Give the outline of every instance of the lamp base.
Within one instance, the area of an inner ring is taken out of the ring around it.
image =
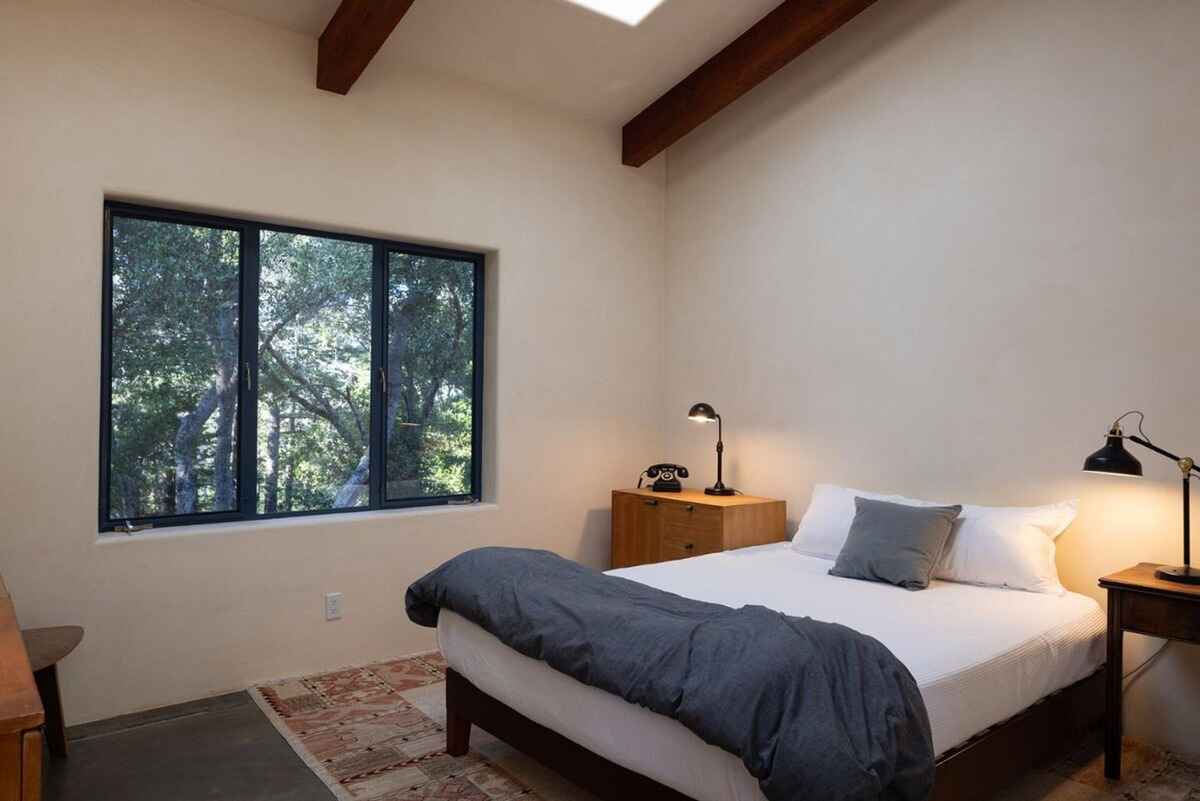
[[[733,496],[738,492],[732,488],[722,487],[717,487],[708,487],[703,490],[706,495],[721,496]]]
[[[1200,585],[1200,568],[1186,566],[1181,567],[1160,567],[1155,572],[1156,578],[1166,581],[1185,584],[1196,585]]]

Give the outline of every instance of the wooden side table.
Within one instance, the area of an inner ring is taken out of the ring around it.
[[[612,497],[612,567],[617,568],[684,558],[786,540],[786,505],[785,501],[746,495],[713,496],[689,488],[677,493],[657,493],[647,489],[613,490]]]
[[[1123,660],[1123,633],[1129,631],[1151,636],[1200,644],[1200,587],[1164,581],[1155,577],[1156,564],[1142,563],[1136,566],[1101,578],[1099,584],[1108,591],[1108,607],[1105,740],[1105,775],[1112,779],[1120,779],[1121,767]]]

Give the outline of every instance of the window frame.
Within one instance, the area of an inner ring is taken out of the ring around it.
[[[107,199],[103,202],[99,474],[98,532],[134,533],[147,529],[326,515],[478,503],[482,494],[483,381],[484,375],[484,271],[486,257],[484,253],[277,223],[259,219],[230,217]],[[238,409],[235,433],[237,509],[177,515],[155,515],[118,520],[110,519],[112,407],[113,255],[112,229],[114,216],[235,231],[239,234],[239,348]],[[371,465],[367,506],[266,513],[257,512],[258,488],[257,431],[260,246],[262,230],[366,244],[372,247],[370,438],[368,452]],[[386,373],[388,258],[394,252],[465,262],[473,266],[472,352],[473,356],[470,490],[463,494],[387,500],[383,390]]]

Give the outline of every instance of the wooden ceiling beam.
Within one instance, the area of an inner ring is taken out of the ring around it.
[[[730,44],[649,106],[623,127],[623,164],[639,167],[698,127],[798,56],[838,29],[872,4],[876,0],[786,0]]]
[[[318,53],[317,88],[344,95],[348,92],[412,5],[415,0],[343,0],[319,38]]]

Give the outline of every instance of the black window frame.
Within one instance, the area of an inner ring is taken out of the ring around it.
[[[482,494],[483,385],[484,369],[484,272],[486,257],[483,253],[276,223],[258,219],[229,217],[106,199],[103,204],[101,362],[100,380],[99,529],[101,533],[232,522],[356,513],[393,509],[478,503]],[[239,237],[239,386],[236,431],[237,510],[200,512],[184,515],[162,515],[110,520],[112,375],[112,238],[113,216],[238,231]],[[264,513],[257,512],[258,477],[257,472],[258,305],[261,233],[263,229],[370,245],[372,249],[371,349],[371,393],[369,501],[366,506],[313,510]],[[470,491],[464,494],[387,500],[383,389],[387,369],[386,358],[388,270],[389,254],[396,252],[471,263],[473,267],[473,321],[472,454]]]

